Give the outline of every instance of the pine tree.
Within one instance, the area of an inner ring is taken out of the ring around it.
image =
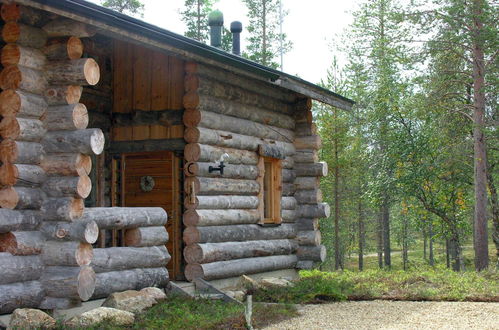
[[[209,30],[207,17],[212,10],[213,4],[219,0],[186,0],[184,4],[184,9],[181,13],[182,17],[182,21],[187,25],[187,31],[185,32],[185,36],[192,38],[201,42],[208,42],[209,38]]]
[[[106,0],[102,2],[103,6],[117,11],[121,13],[132,15],[137,14],[143,17],[144,5],[140,0]]]

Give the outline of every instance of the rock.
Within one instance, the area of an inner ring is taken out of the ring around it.
[[[251,278],[245,275],[242,275],[241,278],[241,283],[244,288],[250,290],[255,290],[260,288],[261,287],[259,283]]]
[[[155,299],[141,292],[133,290],[128,290],[128,291],[112,293],[104,302],[101,306],[107,307],[114,308],[134,313],[134,314],[139,313],[151,307],[158,302]]]
[[[46,329],[51,329],[55,328],[56,320],[47,314],[40,310],[34,309],[29,309],[17,309],[12,313],[9,325],[6,329],[37,329],[41,328]]]
[[[246,294],[244,291],[240,290],[237,290],[233,291],[229,291],[225,292],[226,294],[232,298],[233,298],[239,301],[243,301],[245,300]]]
[[[270,277],[272,278],[264,278],[259,281],[259,284],[262,286],[267,287],[271,286],[278,287],[284,287],[293,286],[293,283],[285,279],[281,278],[276,278]]]
[[[165,300],[167,297],[163,290],[160,289],[155,287],[148,287],[140,290],[139,292],[147,296],[149,296],[156,300],[157,301]]]
[[[95,309],[91,310],[73,318],[67,322],[67,325],[71,327],[87,327],[101,322],[106,321],[110,322],[116,325],[124,326],[128,326],[133,324],[135,320],[135,317],[133,313],[113,308],[104,307],[100,307]]]

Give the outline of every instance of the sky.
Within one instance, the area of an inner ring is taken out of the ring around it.
[[[283,30],[293,43],[293,49],[284,56],[284,62],[283,71],[293,75],[297,75],[306,80],[315,83],[326,77],[326,72],[332,61],[334,55],[338,57],[340,66],[346,60],[339,54],[332,54],[331,45],[334,39],[338,40],[344,30],[352,21],[351,14],[359,0],[282,0],[284,9],[288,11],[288,16],[284,17]],[[183,7],[184,0],[141,0],[145,5],[145,10],[143,20],[176,33],[183,34],[185,30],[185,24],[181,21],[179,13]],[[242,48],[244,49],[246,43],[245,36],[247,23],[245,6],[241,0],[219,0],[213,8],[223,11],[225,24],[227,28],[233,20],[240,20],[243,24],[243,31],[241,37]],[[91,0],[91,2],[100,3],[100,0]]]

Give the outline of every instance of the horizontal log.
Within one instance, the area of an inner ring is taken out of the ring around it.
[[[13,2],[11,3],[3,3],[1,9],[1,16],[4,21],[9,22],[21,22],[31,26],[37,26],[45,20],[46,20],[46,13],[33,7],[23,6]]]
[[[222,209],[223,210],[187,210],[183,216],[183,223],[187,226],[216,226],[227,225],[250,224],[256,224],[261,220],[259,210],[230,209],[226,210]]]
[[[152,268],[165,267],[171,258],[165,246],[140,247],[122,247],[100,248],[95,249],[91,265],[96,273],[100,273],[139,268]]]
[[[61,198],[49,198],[44,201],[42,208],[42,212],[44,216],[44,221],[72,221],[79,218],[83,215],[84,205],[83,199],[70,197],[63,197]]]
[[[28,187],[37,187],[45,181],[46,176],[44,172],[40,167],[36,165],[16,164],[14,165],[5,163],[0,166],[0,183],[7,185],[14,185]]]
[[[0,61],[4,67],[11,65],[21,65],[21,66],[33,69],[38,69],[43,68],[46,62],[46,57],[40,50],[15,44],[6,44],[2,49],[1,54]]]
[[[66,130],[76,130],[85,129],[88,125],[89,121],[89,117],[87,109],[85,105],[81,103],[76,103],[76,104],[57,106],[52,106],[48,108],[47,113],[45,120],[46,126],[49,131]]]
[[[59,61],[55,61],[49,62],[45,68],[47,79],[51,85],[96,85],[100,79],[100,71],[97,62],[91,58],[81,58],[83,59],[78,59]]]
[[[271,256],[252,258],[248,258],[216,262],[205,264],[189,264],[186,266],[185,273],[187,280],[192,281],[195,279],[211,280],[223,278],[234,277],[246,274],[252,274],[277,270],[295,268],[297,261],[298,261],[295,255]]]
[[[303,150],[297,149],[295,154],[294,155],[294,159],[296,163],[315,163],[319,162],[319,156],[317,151],[315,150]]]
[[[17,181],[19,176],[17,168],[15,165],[8,163],[4,163],[0,165],[0,186],[10,186],[15,185]]]
[[[81,175],[72,177],[68,176],[52,176],[47,178],[42,187],[45,192],[51,197],[73,197],[80,198],[84,199],[89,196],[92,188],[92,183],[90,178],[85,174]]]
[[[324,245],[319,245],[321,246],[299,246],[296,253],[299,260],[310,260],[318,262],[324,262],[327,254],[326,249]]]
[[[38,119],[26,118],[7,117],[2,119],[0,123],[0,134],[3,139],[10,139],[20,141],[34,142],[38,142],[42,139],[46,132],[46,130],[42,122]]]
[[[296,179],[296,175],[294,171],[295,170],[286,169],[282,169],[282,182],[289,183],[294,183],[295,179]]]
[[[294,184],[295,184],[297,190],[311,190],[318,189],[320,185],[320,179],[317,177],[297,177],[295,180]]]
[[[116,229],[133,228],[151,226],[164,226],[167,221],[167,213],[162,208],[156,207],[100,207],[96,208],[85,208],[83,215],[79,221],[95,221],[99,227],[99,229]]]
[[[141,227],[137,228],[129,229],[125,231],[125,246],[132,247],[140,247],[157,246],[164,245],[168,242],[169,236],[167,231],[164,226],[155,226],[151,227]]]
[[[48,106],[43,97],[19,90],[8,89],[1,92],[0,95],[0,113],[3,117],[16,116],[26,118],[32,118],[39,119],[45,112]]]
[[[14,231],[22,231],[35,230],[38,226],[41,221],[40,217],[40,213],[37,211],[18,211],[6,209],[1,208],[0,211],[0,233],[6,233]]]
[[[224,164],[223,175],[218,171],[214,171],[210,173],[210,167],[215,168],[219,167],[220,163],[198,162],[190,162],[184,165],[184,174],[187,176],[216,177],[220,177],[234,179],[239,179],[256,180],[258,176],[258,167],[253,165],[240,165]]]
[[[28,47],[38,48],[42,48],[47,42],[47,37],[46,32],[41,29],[23,24],[15,22],[7,22],[3,27],[2,32],[2,36],[3,40],[7,43],[13,43]]]
[[[298,231],[297,235],[296,240],[300,245],[306,245],[317,246],[321,244],[321,232],[317,230],[313,231],[311,230],[309,231]]]
[[[74,36],[79,38],[92,37],[97,33],[96,29],[90,26],[80,22],[70,19],[62,18],[58,18],[50,22],[43,26],[43,30],[46,32],[49,37],[59,37]]]
[[[287,169],[293,169],[294,167],[294,161],[293,157],[289,156],[287,156],[283,161],[282,159],[281,164],[282,168]]]
[[[93,129],[88,129],[72,131],[53,131],[47,133],[42,141],[45,151],[49,153],[81,153],[87,155],[91,155],[93,154],[98,155],[102,153],[105,143],[105,138],[103,132],[99,129],[91,128]]]
[[[317,204],[322,202],[323,200],[323,195],[321,190],[319,189],[314,189],[312,190],[298,190],[296,191],[294,196],[299,204]]]
[[[79,307],[81,307],[81,300],[78,298],[62,298],[48,297],[44,297],[44,298],[41,302],[38,308],[44,310],[64,310]]]
[[[19,196],[16,190],[12,187],[5,187],[1,189],[0,190],[0,208],[13,209],[18,205],[19,200]]]
[[[318,162],[320,163],[308,164],[298,164],[300,163],[295,164],[295,169],[297,177],[298,176],[313,176],[320,177],[327,176],[328,172],[328,166],[326,162]]]
[[[317,263],[311,260],[299,260],[296,265],[296,268],[299,269],[306,270],[310,270],[314,268],[316,264]]]
[[[252,151],[258,151],[259,145],[264,144],[275,146],[283,150],[286,155],[293,155],[295,152],[295,148],[293,144],[288,142],[277,141],[269,139],[263,139],[256,137],[246,135],[236,134],[231,132],[218,130],[213,130],[208,128],[198,127],[187,127],[184,133],[184,139],[189,143],[197,143],[236,149]]]
[[[169,281],[169,275],[167,269],[163,267],[158,268],[152,268],[136,269],[99,273],[96,276],[97,280],[93,299],[104,298],[115,292],[120,292],[128,290],[139,290],[146,287],[158,287],[162,288],[166,286]]]
[[[190,194],[194,193],[196,195],[257,195],[260,189],[260,186],[256,180],[246,180],[218,178],[188,177],[184,181],[185,190]]]
[[[315,123],[303,122],[297,122],[295,128],[296,136],[301,137],[303,137],[313,135],[317,135],[317,128]]]
[[[193,204],[188,196],[185,200],[184,205],[187,209],[196,209],[200,210],[207,209],[254,209],[258,208],[259,201],[257,196],[234,196],[227,195],[223,196],[196,196]]]
[[[86,175],[90,174],[92,166],[92,160],[90,156],[77,153],[61,153],[59,154],[49,154],[44,157],[40,165],[43,168],[47,175],[74,176]]]
[[[76,85],[64,85],[60,86],[49,86],[46,90],[44,94],[46,100],[49,105],[63,105],[74,104],[79,102],[82,95],[83,87]]]
[[[259,158],[256,152],[229,148],[216,147],[208,145],[193,143],[185,145],[184,156],[187,162],[219,162],[223,155],[229,156],[225,160],[226,163],[234,165],[236,164],[253,165],[258,164],[258,160]]]
[[[56,240],[72,241],[76,241],[84,243],[93,244],[97,241],[99,233],[99,229],[97,225],[94,221],[77,221],[72,223],[64,222],[50,222],[46,221],[41,224],[39,230],[45,234],[48,238]]]
[[[16,308],[37,308],[44,297],[44,290],[40,282],[36,281],[29,281],[31,282],[12,283],[10,284],[0,285],[0,314],[5,314],[13,312]]]
[[[5,139],[0,142],[0,160],[4,163],[31,164],[39,164],[44,156],[44,151],[43,147],[40,143],[34,142],[15,141],[11,139]]]
[[[0,263],[3,267],[0,267],[0,285],[37,280],[39,279],[44,268],[44,265],[39,256],[14,256],[6,252],[0,252]]]
[[[168,127],[175,125],[182,125],[183,121],[183,110],[159,110],[153,111],[133,110],[128,113],[113,113],[112,116],[113,126],[129,126],[152,125],[160,125]]]
[[[187,227],[184,231],[183,237],[185,244],[203,243],[232,242],[236,242],[256,240],[264,240],[285,239],[294,238],[296,235],[296,230],[294,225],[288,224],[284,224],[276,227],[263,227],[259,225],[237,225],[227,226],[205,227]]]
[[[40,281],[43,285],[47,296],[59,298],[78,298],[84,301],[89,300],[92,296],[96,287],[96,274],[90,266],[72,267],[55,266],[53,267],[47,267],[43,273]]]
[[[295,210],[297,206],[297,202],[295,198],[293,197],[282,197],[281,200],[281,209],[284,210]]]
[[[297,137],[294,142],[296,149],[310,149],[317,150],[321,148],[322,146],[322,141],[319,135],[313,135],[311,136]]]
[[[184,147],[186,146],[184,139],[156,139],[152,140],[130,141],[113,141],[109,148],[109,153],[124,153],[143,152],[166,151],[184,151]]]
[[[286,156],[286,154],[283,149],[282,149],[277,146],[272,145],[268,144],[260,144],[258,150],[258,154],[261,156],[278,159],[284,159]]]
[[[3,69],[0,74],[0,88],[5,89],[15,89],[13,90],[19,89],[29,93],[38,94],[42,94],[46,88],[47,84],[47,81],[44,76],[43,72],[29,68],[18,65],[12,65]]]
[[[298,218],[295,223],[298,231],[314,231],[319,230],[320,226],[319,225],[319,220],[316,218]]]
[[[80,266],[89,265],[94,256],[92,245],[87,243],[70,241],[71,242],[51,241],[46,241],[43,246],[41,256],[46,266]]]
[[[320,203],[318,204],[305,204],[299,205],[298,209],[297,210],[297,214],[299,217],[308,218],[328,218],[330,215],[330,208],[328,204],[326,203]]]
[[[187,263],[192,264],[202,264],[220,261],[255,257],[259,257],[275,255],[289,255],[294,253],[297,248],[297,244],[294,240],[281,239],[279,240],[268,240],[239,242],[209,243],[188,245],[184,250],[184,256]]]
[[[294,223],[296,219],[297,215],[295,210],[281,210],[281,218],[283,223]]]
[[[36,255],[41,253],[44,240],[42,233],[38,231],[16,231],[12,232],[0,234],[0,252],[7,252],[13,255],[18,256],[23,256]]]
[[[41,208],[46,197],[46,194],[41,190],[37,188],[15,187],[15,190],[18,197],[18,202],[15,209],[39,209]]]
[[[43,52],[49,60],[68,60],[81,58],[83,54],[84,47],[82,42],[79,38],[72,36],[66,37],[49,39],[46,45],[43,49]]]
[[[287,183],[283,183],[282,186],[282,196],[288,197],[294,195],[296,191],[296,186],[293,184]]]
[[[252,136],[265,139],[269,139],[286,142],[293,142],[294,138],[294,134],[293,131],[268,125],[257,123],[249,120],[218,114],[212,112],[189,109],[184,112],[183,119],[185,126],[190,127],[202,127],[216,130],[229,131],[239,134]]]

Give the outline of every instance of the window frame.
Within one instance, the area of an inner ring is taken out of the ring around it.
[[[262,156],[260,156],[258,165],[259,171],[258,183],[260,184],[259,201],[260,225],[278,225],[282,223],[281,209],[282,189],[282,160],[277,158]],[[266,175],[271,175],[270,182],[270,201],[268,202],[265,193],[265,179],[269,177]],[[270,217],[266,217],[266,203],[269,203],[271,207],[271,213]],[[270,174],[266,170],[266,163],[271,165]]]

